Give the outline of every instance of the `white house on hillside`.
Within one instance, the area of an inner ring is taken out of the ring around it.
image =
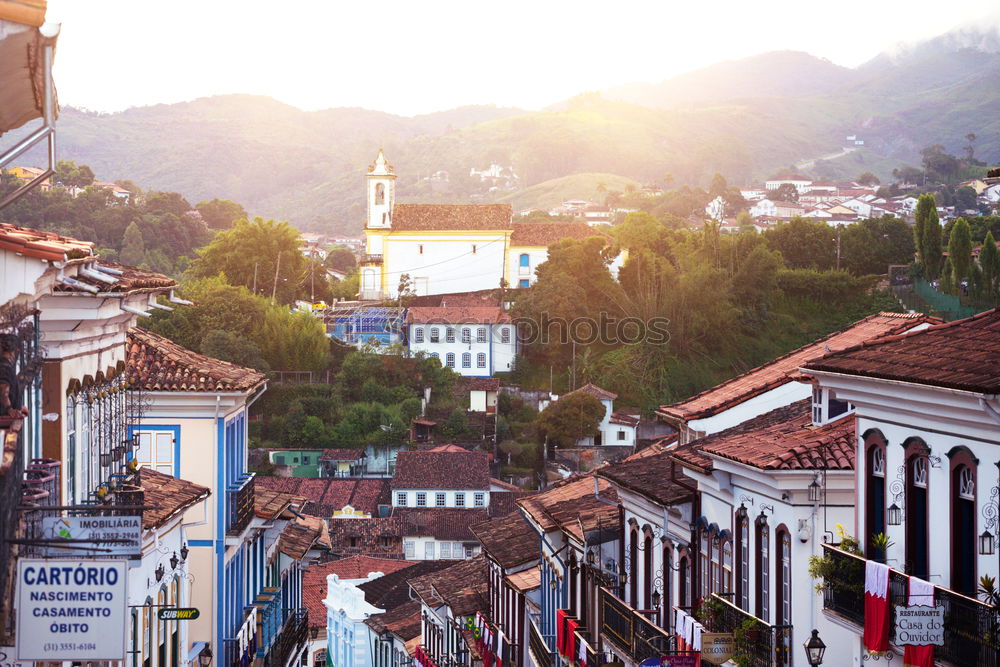
[[[442,365],[464,376],[477,377],[491,377],[495,372],[511,372],[518,349],[517,330],[510,317],[500,306],[471,306],[467,307],[410,307],[407,313],[407,345],[412,352],[421,352],[439,359]]]
[[[579,393],[588,394],[599,400],[605,408],[605,412],[598,427],[598,434],[594,437],[584,438],[577,442],[577,447],[608,446],[615,446],[634,447],[639,420],[639,416],[614,411],[613,402],[618,396],[593,384],[589,383],[562,396],[564,397]]]

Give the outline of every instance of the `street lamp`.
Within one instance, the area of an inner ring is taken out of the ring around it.
[[[808,498],[810,502],[819,502],[821,498],[821,486],[818,482],[817,478],[814,477],[813,481],[811,483],[808,487]]]
[[[595,564],[596,556],[592,547],[587,550],[586,555],[586,561],[588,565],[592,566]]]
[[[661,595],[658,589],[654,589],[651,598],[652,604],[654,609],[658,610],[660,607],[661,599]]]
[[[995,553],[995,537],[989,530],[985,530],[979,537],[980,551],[980,555],[991,555]]]
[[[822,664],[823,659],[826,647],[818,635],[818,630],[812,629],[812,637],[803,644],[807,654],[807,661],[810,666],[815,667]]]
[[[213,655],[210,646],[206,645],[201,651],[198,655],[198,662],[201,667],[208,667],[212,664]]]
[[[888,509],[887,514],[888,524],[892,526],[897,526],[901,524],[902,520],[902,510],[894,502]]]

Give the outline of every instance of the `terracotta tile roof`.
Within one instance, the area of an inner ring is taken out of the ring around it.
[[[0,250],[12,251],[32,258],[58,262],[67,261],[65,260],[92,256],[94,243],[79,240],[49,232],[45,232],[6,223],[0,223]]]
[[[496,478],[491,477],[490,482],[491,486],[498,487],[504,489],[508,491],[516,492],[520,492],[523,490],[521,488],[515,485]]]
[[[921,314],[895,313],[882,312],[865,318],[851,325],[786,354],[774,360],[682,401],[659,408],[658,414],[672,422],[681,422],[710,417],[788,382],[788,375],[809,361],[818,358],[826,351],[837,351],[884,336],[898,334],[921,324],[940,320]]]
[[[406,231],[468,230],[510,230],[512,226],[512,209],[510,205],[502,204],[475,205],[470,204],[396,204],[393,208],[391,222],[391,230]]]
[[[640,494],[661,505],[672,505],[691,501],[696,494],[690,482],[686,484],[677,478],[683,478],[682,472],[674,469],[674,464],[669,452],[662,451],[658,454],[623,461],[604,466],[594,472],[599,476],[605,478],[624,488]]]
[[[452,565],[454,561],[444,560],[408,561],[399,560],[400,566],[389,570],[384,570],[384,576],[359,585],[365,596],[366,601],[375,606],[387,610],[402,604],[411,599],[409,581],[415,578],[441,570]]]
[[[345,448],[331,448],[322,450],[324,452],[320,455],[319,460],[324,461],[355,461],[365,457],[367,452],[363,449]]]
[[[698,446],[698,440],[693,442],[681,445],[669,450],[668,454],[679,463],[686,467],[694,469],[703,472],[707,472],[713,470],[713,464],[712,459],[701,452]]]
[[[487,509],[431,509],[395,508],[392,516],[403,518],[405,522],[403,530],[403,536],[410,536],[433,537],[438,540],[472,542],[476,541],[476,537],[471,529],[472,526],[488,520],[490,516]]]
[[[290,521],[284,528],[279,536],[277,547],[278,551],[296,560],[301,560],[311,550],[323,534],[319,526],[295,521]]]
[[[624,461],[630,461],[650,457],[655,455],[663,451],[678,441],[678,433],[672,433],[664,437],[654,441],[648,446],[625,458]]]
[[[581,509],[576,513],[582,515],[585,508],[611,507],[594,498],[595,477],[591,475],[571,477],[556,483],[541,492],[518,499],[517,504],[546,532],[559,528],[569,527],[568,520],[574,519],[571,502],[569,506],[558,506],[565,501],[574,501]],[[617,493],[606,479],[596,478],[601,497],[607,500],[617,501]],[[551,514],[554,509],[557,515]]]
[[[613,424],[634,427],[638,426],[640,421],[639,417],[621,412],[614,412],[609,419],[609,422]]]
[[[141,468],[138,474],[144,493],[144,504],[149,505],[159,505],[159,509],[143,510],[142,524],[144,529],[150,529],[162,526],[171,518],[208,497],[211,493],[209,488],[147,468]]]
[[[812,425],[811,399],[805,399],[769,412],[734,427],[692,442],[686,447],[666,453],[685,463],[686,456],[700,470],[710,470],[712,465],[710,456],[722,457],[765,470],[811,470],[816,469],[853,470],[855,463],[855,415],[849,414],[819,427]]]
[[[523,571],[511,574],[506,577],[511,586],[520,592],[525,593],[540,586],[541,571],[540,566],[534,566]]]
[[[511,569],[528,562],[537,560],[540,552],[540,537],[535,530],[519,512],[513,512],[501,518],[473,525],[472,532],[479,540],[484,550],[505,569]]]
[[[397,456],[395,475],[391,482],[391,489],[452,489],[489,490],[490,478],[489,460],[486,452],[478,451],[447,452],[443,451],[400,451]]]
[[[404,555],[402,538],[406,521],[400,517],[387,517],[385,518],[357,519],[338,519],[330,522],[332,553],[340,556],[367,555],[380,558],[402,559]]]
[[[77,281],[98,288],[100,292],[115,293],[123,293],[138,290],[164,290],[177,286],[176,281],[164,275],[148,270],[121,264],[112,261],[98,260],[91,268],[106,268],[111,269],[108,273],[118,280],[112,285],[81,272],[75,277]],[[65,284],[55,287],[55,291],[80,291],[77,287]]]
[[[414,592],[426,603],[434,607],[439,606],[442,601],[450,607],[454,616],[464,616],[479,611],[488,611],[488,590],[489,572],[487,562],[483,554],[472,558],[456,562],[445,569],[410,580],[410,585]]]
[[[380,504],[389,505],[388,486],[390,480],[381,478],[340,477],[334,478],[306,478],[261,476],[256,483],[271,490],[297,494],[310,500],[310,513],[323,515],[327,517],[349,505],[355,509],[376,516]]]
[[[390,609],[384,613],[372,615],[365,622],[378,635],[387,630],[391,632],[405,642],[421,638],[422,626],[421,616],[422,606],[417,600],[410,600],[398,606]]]
[[[308,612],[309,624],[311,628],[326,628],[327,614],[323,601],[327,593],[327,575],[336,573],[340,579],[364,579],[371,572],[382,572],[386,575],[409,566],[408,561],[372,558],[367,556],[354,556],[344,559],[311,565],[304,570],[302,597]]]
[[[536,492],[518,489],[506,491],[492,491],[490,495],[490,501],[488,509],[491,518],[499,518],[517,510],[517,500],[523,497],[532,495]]]
[[[804,364],[803,369],[825,371],[908,382],[987,394],[1000,394],[1000,309],[993,309],[968,318],[928,328],[922,331],[885,338],[855,346]]]
[[[265,382],[266,378],[262,373],[193,352],[160,335],[138,328],[133,328],[128,331],[127,346],[128,381],[147,391],[165,392],[170,391],[199,392],[250,392]]]
[[[584,393],[590,395],[599,400],[615,400],[618,396],[591,383],[589,383],[581,387],[565,394],[563,397],[578,393]]]
[[[610,241],[609,235],[592,227],[584,222],[562,221],[564,222],[513,222],[513,231],[510,242],[511,247],[547,247],[563,239],[583,239],[598,236]]]
[[[289,493],[272,491],[258,484],[255,478],[254,483],[254,508],[255,516],[266,519],[273,519],[281,517],[292,504],[301,508],[306,502],[307,498]]]
[[[451,324],[455,325],[468,324],[498,324],[512,321],[510,315],[500,307],[482,306],[450,306],[444,307],[411,307],[407,309],[407,324]]]
[[[489,306],[496,307],[501,306],[501,292],[498,288],[481,290],[429,295],[421,295],[413,297],[409,300],[409,307],[471,307],[480,306],[485,307]]]
[[[500,385],[500,380],[497,378],[470,378],[468,385],[468,389],[471,391],[499,391]]]

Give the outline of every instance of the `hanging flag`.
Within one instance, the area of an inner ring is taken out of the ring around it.
[[[566,610],[559,609],[556,614],[557,636],[557,651],[559,655],[566,655],[565,648],[565,634],[566,630],[565,625],[567,615]]]
[[[908,605],[912,606],[916,605],[934,607],[934,586],[929,582],[910,576],[908,580]],[[934,667],[934,645],[910,645],[906,644],[904,648],[903,667]]]
[[[866,649],[873,652],[886,652],[889,648],[889,608],[888,597],[889,569],[887,565],[871,560],[866,561],[865,588],[864,644]]]

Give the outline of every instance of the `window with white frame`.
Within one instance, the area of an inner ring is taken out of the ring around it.
[[[415,553],[415,546],[413,541],[406,540],[408,541],[404,541],[404,555],[405,559],[409,560],[413,560]]]
[[[440,550],[440,559],[451,559],[451,542],[442,542]]]
[[[440,332],[438,327],[430,327],[429,339],[431,343],[438,343],[440,340]]]
[[[486,368],[486,353],[477,353],[477,368]]]
[[[617,433],[617,438],[620,442],[626,440],[626,432],[623,430],[619,430]]]
[[[471,329],[468,327],[463,327],[461,335],[461,339],[462,343],[466,343],[467,344],[471,342]]]
[[[445,507],[446,503],[446,494],[443,492],[437,492],[435,495],[435,507]]]
[[[416,506],[421,507],[426,507],[426,492],[416,492]]]
[[[424,556],[425,560],[435,560],[435,541],[429,541],[425,542],[424,549]]]
[[[397,502],[397,506],[403,507],[407,507],[407,492],[397,492],[396,496]]]
[[[486,327],[479,327],[477,330],[477,343],[483,343],[487,342],[487,331]]]
[[[174,456],[175,445],[174,440],[174,433],[170,431],[150,431],[142,430],[135,433],[138,447],[135,453],[135,457],[139,466],[149,468],[164,474],[173,476],[175,463]]]
[[[509,344],[511,339],[510,328],[508,327],[501,327],[501,344]]]
[[[455,343],[455,329],[452,327],[446,327],[446,343]]]
[[[476,492],[474,496],[474,507],[481,507],[485,505],[485,493],[481,492]]]
[[[446,354],[446,366],[449,368],[455,368],[455,354],[451,352]]]
[[[423,327],[414,327],[413,332],[414,343],[424,343],[424,332]]]
[[[462,368],[471,368],[471,354],[467,352],[462,354]]]
[[[455,497],[455,507],[465,507],[465,492],[456,492]]]

